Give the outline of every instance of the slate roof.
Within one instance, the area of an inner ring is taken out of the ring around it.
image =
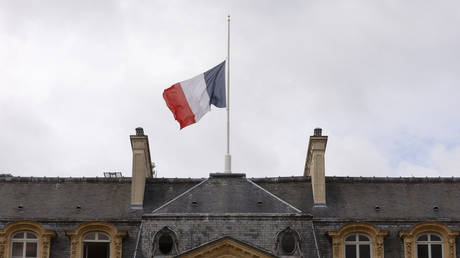
[[[154,210],[151,214],[301,214],[300,210],[262,188],[250,180],[246,178],[244,174],[220,174],[216,173],[210,175],[209,179],[204,180],[192,188],[175,198],[169,202]]]
[[[460,178],[382,178],[326,177],[326,188],[327,208],[314,208],[310,177],[289,177],[248,179],[242,174],[223,175],[211,174],[210,179],[169,179],[157,178],[147,179],[144,201],[144,211],[130,209],[131,178],[39,178],[0,176],[0,219],[5,220],[107,220],[140,220],[142,215],[155,214],[221,214],[225,213],[266,214],[312,214],[314,219],[373,220],[431,220],[460,221]]]
[[[131,178],[58,178],[14,177],[7,175],[0,177],[0,219],[5,220],[63,220],[68,221],[77,220],[140,220],[144,211],[130,209],[131,187]],[[201,180],[191,179],[170,179],[156,178],[147,180],[145,200],[147,204],[146,208],[150,211],[193,186]]]
[[[139,217],[140,215],[130,210],[130,178],[41,178],[19,177],[2,177],[0,180],[0,217],[3,219],[23,219],[38,220],[42,219],[61,220],[83,220],[87,219],[96,220],[102,219],[106,220],[113,219],[118,220]]]
[[[326,177],[326,208],[313,208],[311,182],[309,177],[293,177],[285,178],[252,179],[258,184],[274,194],[296,206],[305,213],[311,213],[315,219],[329,218],[351,220],[460,220],[460,206],[458,202],[460,198],[460,178],[387,178],[353,177]]]

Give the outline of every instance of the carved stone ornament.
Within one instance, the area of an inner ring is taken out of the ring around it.
[[[258,250],[240,242],[227,237],[209,244],[204,245],[200,248],[187,252],[179,256],[182,258],[228,258],[232,257],[247,258],[263,258],[276,257],[265,252]]]
[[[110,245],[110,258],[122,258],[122,238],[126,235],[126,231],[118,231],[114,225],[104,222],[87,222],[82,224],[73,231],[66,231],[66,235],[70,238],[71,246],[71,251],[70,258],[82,258],[83,242],[82,240],[84,235],[89,232],[103,232],[109,235],[111,240]]]
[[[384,258],[384,238],[388,233],[388,231],[380,230],[374,226],[370,224],[364,223],[352,223],[342,226],[338,231],[331,231],[327,234],[332,238],[333,242],[333,258],[344,258],[345,256],[344,252],[345,252],[344,240],[346,236],[352,234],[361,233],[366,235],[370,237],[371,243],[372,257],[377,258]]]
[[[455,239],[459,232],[450,230],[447,226],[442,224],[438,222],[423,222],[415,225],[409,230],[400,232],[400,237],[402,237],[404,241],[405,254],[405,258],[416,258],[416,240],[419,235],[425,233],[436,233],[440,235],[443,239],[443,251],[445,255],[445,258],[456,258],[456,254]]]
[[[39,238],[38,245],[38,258],[49,258],[50,248],[50,244],[51,238],[57,234],[55,232],[50,230],[46,230],[43,226],[36,222],[30,221],[17,221],[19,222],[8,223],[4,228],[0,230],[0,258],[8,258],[11,251],[11,239],[14,233],[21,231],[30,231],[36,234]]]

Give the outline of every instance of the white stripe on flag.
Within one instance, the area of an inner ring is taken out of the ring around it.
[[[195,121],[198,122],[204,114],[210,111],[210,98],[207,91],[206,84],[204,78],[204,74],[200,74],[188,80],[181,82],[180,83],[185,96],[190,107],[195,116]]]

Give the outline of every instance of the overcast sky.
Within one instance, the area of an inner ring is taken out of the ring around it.
[[[291,1],[165,1],[129,0],[31,1],[0,0],[0,173],[10,173],[17,176],[103,176],[103,171],[121,171],[125,177],[131,175],[132,155],[129,136],[140,125],[149,137],[152,159],[157,165],[159,177],[207,177],[210,172],[223,172],[225,148],[225,109],[214,108],[197,123],[182,130],[165,104],[161,94],[165,88],[204,72],[226,58],[227,14],[231,14],[231,148],[233,171],[246,173],[248,177],[303,175],[308,139],[315,127],[321,127],[329,138],[326,153],[326,175],[354,176],[460,176],[460,1],[362,0],[338,1],[311,0]]]

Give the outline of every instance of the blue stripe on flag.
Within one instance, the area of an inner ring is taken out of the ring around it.
[[[206,85],[208,94],[210,97],[210,103],[219,108],[226,107],[226,99],[225,78],[225,61],[204,73],[204,78]]]

